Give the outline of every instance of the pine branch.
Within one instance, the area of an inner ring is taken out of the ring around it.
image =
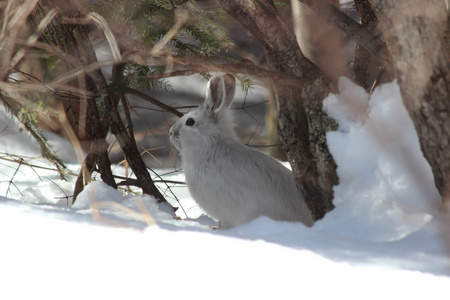
[[[43,135],[39,129],[36,119],[35,112],[28,112],[25,106],[13,99],[7,98],[4,94],[0,94],[0,100],[5,106],[22,124],[26,131],[28,131],[31,135],[36,141],[40,147],[42,156],[50,161],[54,164],[57,169],[59,173],[61,178],[64,179],[65,175],[66,166],[53,151],[51,146]]]

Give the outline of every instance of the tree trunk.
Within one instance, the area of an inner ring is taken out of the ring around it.
[[[95,98],[91,95],[86,98],[88,110],[89,122],[92,129],[92,142],[87,155],[81,167],[80,173],[75,185],[73,199],[73,203],[75,202],[77,197],[87,183],[90,182],[90,177],[97,163],[99,172],[103,181],[110,186],[116,189],[118,188],[111,170],[111,162],[108,155],[108,143],[106,142],[107,126],[104,125],[105,119],[100,118]],[[86,76],[86,86],[88,91],[95,91],[96,89],[95,85],[91,78]]]
[[[449,188],[450,162],[450,70],[447,52],[445,48],[444,38],[447,16],[447,10],[443,0],[370,0],[376,10],[378,19],[382,27],[384,37],[388,44],[393,66],[401,91],[404,104],[408,111],[417,131],[422,150],[433,171],[436,187],[444,197]]]
[[[218,0],[222,7],[257,38],[263,43],[268,51],[271,68],[282,71],[300,78],[302,82],[299,86],[294,88],[283,85],[282,81],[273,82],[279,113],[279,128],[280,138],[296,179],[298,187],[311,209],[315,219],[321,218],[333,207],[332,203],[333,195],[332,187],[337,183],[336,167],[333,159],[329,153],[325,138],[325,124],[334,124],[331,120],[324,115],[321,109],[321,102],[330,90],[329,81],[316,66],[303,55],[297,43],[295,35],[286,24],[270,2],[265,0],[234,0],[230,1]]]
[[[109,119],[110,127],[111,132],[114,134],[127,160],[137,179],[137,183],[142,189],[145,194],[148,194],[153,196],[161,201],[165,201],[163,196],[154,184],[149,174],[145,164],[133,140],[128,134],[119,114],[117,106],[118,100],[111,91],[100,69],[96,69],[89,73],[88,75],[94,83],[103,101],[104,106]],[[79,25],[77,28],[77,32],[80,38],[86,57],[86,61],[87,65],[91,65],[97,63],[97,60],[94,48],[89,38],[87,28]]]
[[[359,43],[357,43],[355,49],[354,56],[354,60],[352,68],[354,73],[354,79],[355,83],[364,88],[369,93],[371,88],[370,83],[370,72],[372,68],[372,60],[371,53],[366,49]],[[375,13],[370,4],[370,3],[365,0],[354,0],[355,7],[358,12],[360,16],[360,23],[368,30],[374,37],[378,26],[378,22]]]

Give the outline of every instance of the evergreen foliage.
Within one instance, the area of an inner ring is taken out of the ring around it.
[[[189,15],[189,19],[169,42],[166,50],[173,56],[182,57],[195,55],[200,57],[221,56],[226,57],[226,50],[231,47],[232,43],[223,24],[226,15],[223,10],[202,8],[194,1],[181,1],[147,0],[128,1],[124,0],[108,0],[92,5],[92,9],[103,16],[109,24],[123,24],[127,29],[127,35],[135,37],[151,48],[169,32],[176,20],[175,10],[179,3],[183,2],[183,10]],[[165,70],[164,63],[138,64],[134,62],[126,62],[123,78],[114,80],[115,88],[124,89],[128,87],[143,90],[158,88],[163,88],[167,90],[172,90],[172,86],[164,79],[149,80],[148,76],[154,74],[162,74]],[[154,57],[147,59],[153,61]]]
[[[128,0],[106,0],[101,3],[93,5],[93,9],[105,17],[109,24],[126,24],[130,26],[132,31],[130,34],[136,36],[145,43],[151,47],[167,34],[174,24],[176,3],[174,1],[154,0],[126,1]],[[182,56],[192,54],[203,56],[219,55],[221,50],[232,45],[231,41],[228,38],[224,27],[222,21],[225,15],[223,10],[200,8],[195,1],[190,1],[182,6],[189,16],[189,20],[184,24],[176,35],[171,41],[170,46],[173,55]]]
[[[67,168],[55,153],[45,136],[41,133],[37,119],[37,115],[43,113],[46,108],[43,102],[35,101],[27,101],[25,105],[23,105],[15,98],[11,97],[2,91],[1,97],[5,106],[10,112],[13,115],[18,119],[23,126],[20,130],[26,130],[37,142],[41,150],[42,156],[54,164],[59,172],[61,179],[65,179],[64,170]]]
[[[57,103],[62,100],[68,103],[67,114],[73,117],[73,128],[79,125],[75,117],[82,112],[74,111],[74,106],[80,106],[85,99],[82,91],[78,91],[77,81],[85,75],[83,68],[84,53],[77,41],[77,26],[86,26],[86,12],[92,11],[105,19],[107,28],[115,34],[123,60],[118,63],[123,66],[121,71],[108,78],[108,87],[115,96],[119,98],[129,89],[142,90],[161,88],[172,91],[173,89],[169,82],[163,78],[158,78],[158,74],[170,74],[171,68],[167,66],[167,58],[174,57],[182,58],[187,57],[221,57],[230,62],[234,61],[226,52],[234,45],[229,38],[225,26],[228,16],[222,9],[210,9],[207,2],[198,3],[193,0],[103,0],[95,3],[87,10],[74,15],[66,15],[64,9],[58,4],[58,13],[39,34],[36,43],[25,45],[21,39],[13,40],[15,36],[2,35],[8,40],[1,41],[0,45],[15,45],[14,50],[6,55],[13,57],[19,50],[37,56],[43,67],[43,78],[37,78],[30,74],[22,73],[32,79],[29,88],[17,93],[21,82],[7,79],[21,67],[12,66],[10,70],[3,69],[5,84],[0,92],[0,99],[11,113],[21,122],[23,130],[27,130],[40,146],[43,157],[53,162],[63,178],[65,166],[58,158],[39,128],[39,117],[58,114],[47,105]],[[25,20],[26,30],[35,28],[53,7],[52,1],[35,0],[34,9]],[[151,50],[162,41],[166,42],[162,50],[156,54],[140,54],[139,59],[133,59],[133,50],[123,45],[120,39],[121,34],[142,44],[144,48]],[[85,95],[89,94],[97,100],[96,110],[102,119],[106,115],[103,101],[97,88],[85,82]],[[90,36],[93,45],[98,46],[105,42],[105,38],[100,29],[96,34]],[[247,76],[239,76],[242,88],[247,93],[252,87],[252,81]],[[207,79],[211,76],[207,73],[200,73]],[[90,126],[90,119],[86,116],[87,122],[85,126]],[[180,13],[189,17],[180,19]],[[7,60],[4,52],[2,60]],[[7,23],[2,26],[7,29]],[[8,85],[11,89],[4,89]],[[168,36],[171,40],[165,41]]]
[[[144,66],[132,63],[126,63],[125,69],[122,83],[124,87],[128,87],[136,89],[148,90],[158,88],[162,88],[169,91],[173,91],[173,87],[171,85],[168,81],[163,79],[155,80],[149,80],[147,76],[157,73],[161,73],[165,70],[160,67],[152,67]]]

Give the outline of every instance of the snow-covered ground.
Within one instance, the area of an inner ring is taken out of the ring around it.
[[[68,175],[68,181],[60,180],[55,172],[40,167],[52,167],[47,163],[31,157],[39,157],[39,149],[26,133],[19,132],[16,125],[0,109],[0,170],[0,299],[330,299],[448,299],[450,283],[450,240],[448,219],[442,212],[439,196],[433,185],[431,170],[422,156],[413,126],[401,102],[398,86],[394,83],[382,85],[370,96],[344,78],[340,84],[340,94],[325,98],[325,108],[339,123],[339,130],[328,134],[329,146],[338,165],[340,183],[335,189],[335,209],[309,229],[300,224],[274,221],[264,217],[230,230],[212,230],[214,222],[203,215],[184,186],[171,187],[183,207],[176,212],[182,219],[174,219],[167,207],[161,207],[150,197],[114,190],[99,181],[94,181],[86,187],[73,207],[67,207],[67,196],[71,195],[75,177]],[[76,174],[78,166],[71,145],[55,136],[48,135],[65,162]],[[184,174],[158,170],[167,179],[182,181]],[[6,160],[21,154],[30,158],[20,164]],[[191,218],[186,220],[183,211]],[[118,166],[116,172],[124,172]]]

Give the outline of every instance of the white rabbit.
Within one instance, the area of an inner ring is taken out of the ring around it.
[[[264,215],[276,220],[299,221],[308,226],[312,226],[314,222],[310,211],[297,189],[296,184],[291,172],[281,164],[270,156],[241,144],[235,138],[232,115],[229,108],[233,100],[235,91],[235,77],[228,74],[223,76],[215,76],[210,79],[207,86],[205,103],[198,108],[188,113],[178,120],[170,129],[170,139],[174,146],[179,150],[182,157],[182,163],[189,191],[198,204],[212,217],[218,220],[220,228],[229,228],[246,223],[259,216]]]

